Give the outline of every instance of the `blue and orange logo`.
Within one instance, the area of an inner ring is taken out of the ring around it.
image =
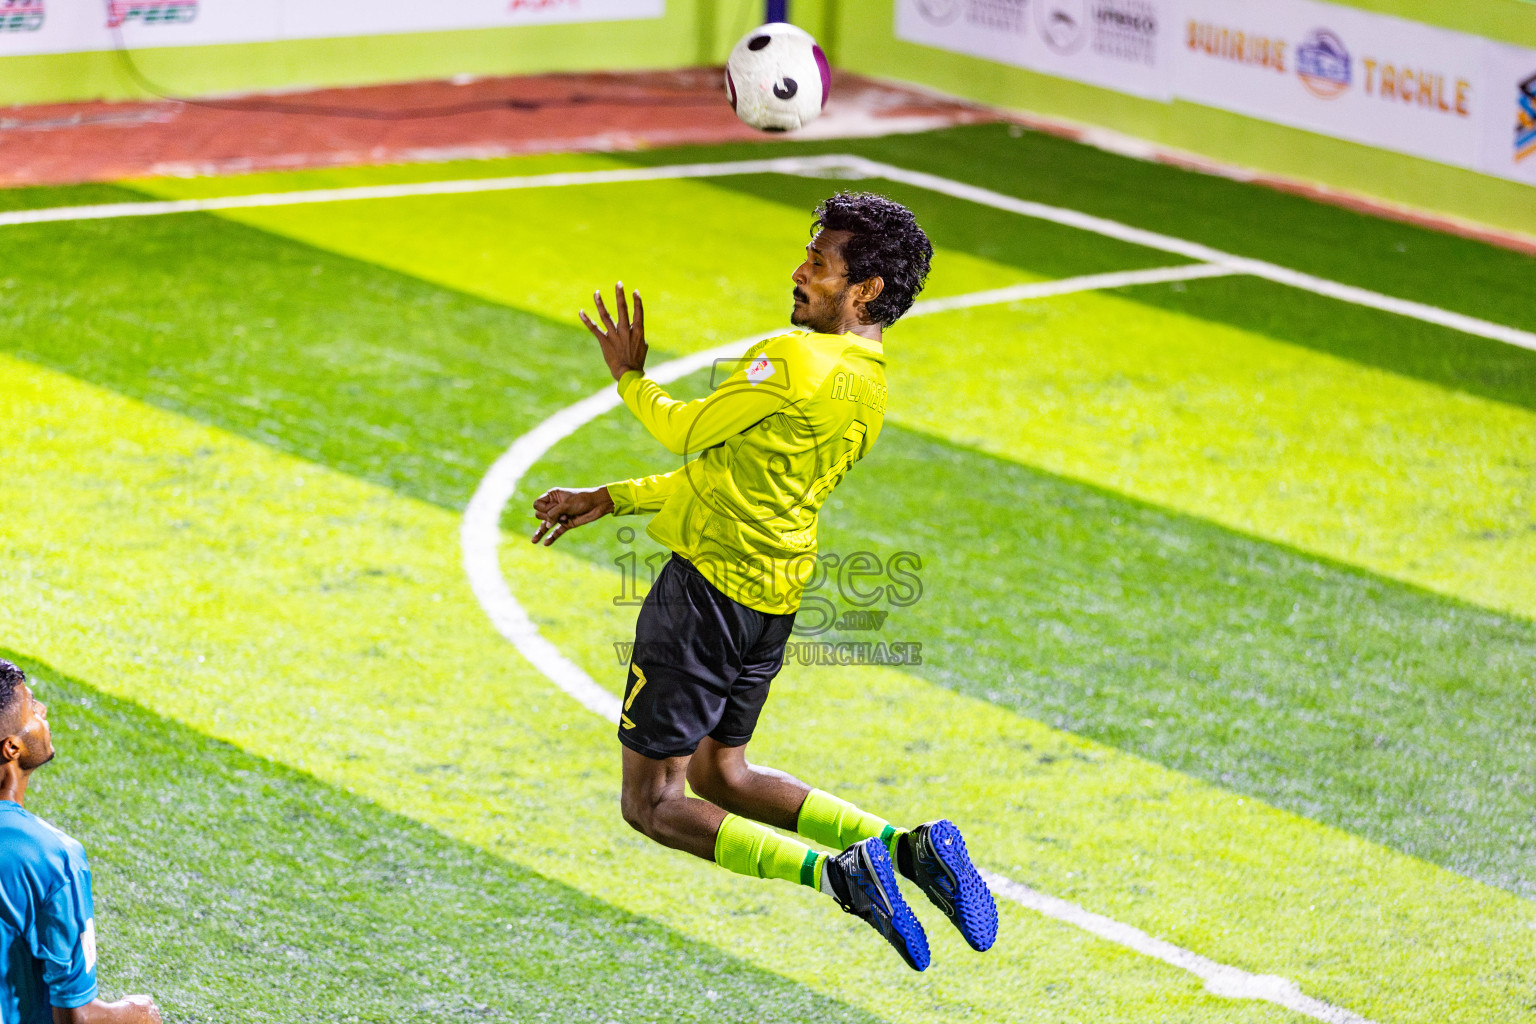
[[[1515,132],[1515,160],[1519,161],[1536,153],[1536,74],[1520,84]]]
[[[1308,91],[1321,98],[1332,99],[1342,94],[1351,84],[1351,57],[1341,38],[1327,29],[1316,29],[1303,39],[1296,50],[1296,66],[1298,75]]]

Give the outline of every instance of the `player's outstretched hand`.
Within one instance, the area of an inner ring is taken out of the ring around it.
[[[533,505],[534,515],[542,521],[531,539],[532,543],[537,544],[542,540],[547,547],[571,529],[586,524],[612,512],[614,504],[606,486],[587,489],[572,489],[552,488],[535,500]]]
[[[600,292],[594,291],[594,301],[603,326],[601,330],[582,309],[578,312],[581,321],[599,341],[605,361],[613,378],[617,380],[630,370],[643,372],[648,347],[644,339],[644,312],[641,297],[638,292],[633,293],[634,308],[632,321],[622,282],[618,282],[615,287],[618,319],[616,323],[606,307]]]

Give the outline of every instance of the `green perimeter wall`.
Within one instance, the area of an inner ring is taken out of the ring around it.
[[[1183,102],[1164,104],[894,39],[894,0],[790,0],[792,19],[816,35],[836,65],[867,75],[908,81],[997,106],[1095,125],[1217,159],[1536,235],[1536,193],[1528,186]],[[134,51],[135,60],[147,77],[172,94],[185,96],[441,78],[457,74],[498,75],[562,71],[660,69],[721,63],[732,44],[761,18],[763,0],[667,0],[665,16],[659,19]],[[144,97],[111,52],[0,58],[0,105]],[[1526,0],[1352,0],[1351,6],[1536,48],[1536,5]]]

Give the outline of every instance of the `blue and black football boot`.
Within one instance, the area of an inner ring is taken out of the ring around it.
[[[990,890],[971,861],[959,829],[949,820],[941,819],[923,824],[899,837],[897,841],[897,861],[901,873],[919,886],[932,902],[950,919],[973,949],[984,952],[995,943],[998,924],[996,905]]]
[[[865,920],[895,948],[911,968],[921,972],[929,965],[930,957],[925,931],[903,899],[896,880],[895,871],[886,848],[878,839],[870,838],[854,844],[840,854],[829,856],[823,868],[832,896],[842,909]]]

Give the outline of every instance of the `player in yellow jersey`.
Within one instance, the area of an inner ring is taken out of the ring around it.
[[[663,845],[689,852],[742,874],[785,879],[821,890],[877,929],[917,971],[930,961],[926,934],[902,898],[897,871],[919,886],[978,951],[993,945],[997,924],[995,904],[954,823],[943,819],[905,830],[782,772],[747,762],[745,753],[774,676],[779,672],[805,582],[815,568],[817,514],[830,492],[879,437],[887,400],[883,331],[909,310],[926,277],[933,249],[909,209],[868,193],[840,193],[820,205],[805,259],[794,272],[792,323],[802,328],[751,347],[733,373],[704,400],[678,402],[645,375],[644,308],[637,291],[632,317],[622,284],[615,288],[616,318],[595,293],[599,326],[582,311],[627,407],[673,454],[697,457],[671,472],[583,490],[551,489],[533,503],[541,524],[531,539],[549,545],[569,530],[608,515],[656,513],[647,532],[673,552],[640,610],[618,732],[622,748],[622,812],[631,826]],[[787,830],[842,853],[821,853],[766,826]]]

